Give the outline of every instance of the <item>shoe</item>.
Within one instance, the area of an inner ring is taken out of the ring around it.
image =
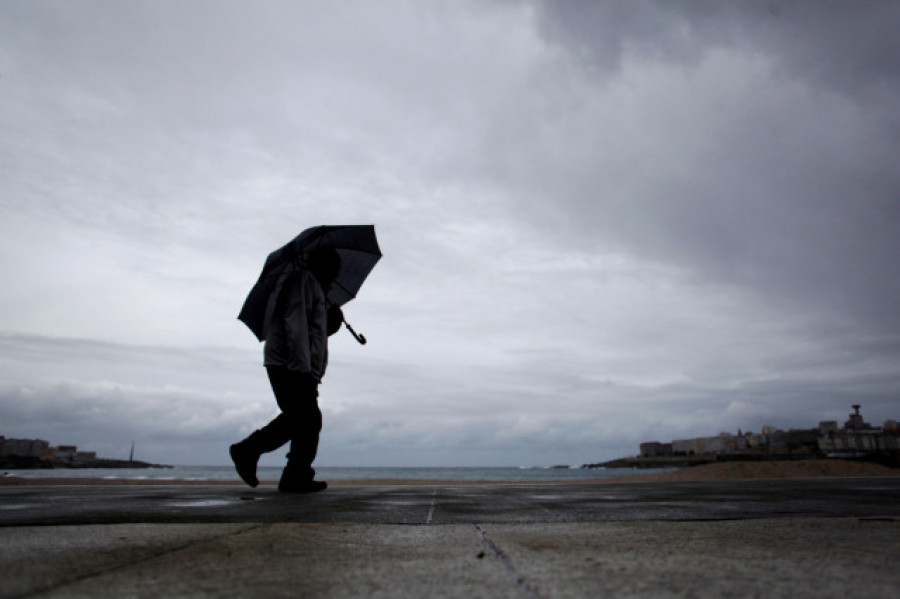
[[[327,488],[327,483],[324,481],[319,481],[313,480],[299,483],[292,483],[284,481],[280,481],[278,488],[280,492],[289,493],[313,493],[322,491]]]
[[[258,460],[261,455],[243,447],[238,443],[230,446],[230,455],[237,471],[242,480],[251,487],[256,487],[259,483],[256,473]]]

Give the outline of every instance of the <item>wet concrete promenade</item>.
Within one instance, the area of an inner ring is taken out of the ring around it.
[[[900,587],[900,478],[865,478],[675,483],[574,483],[503,485],[334,486],[323,493],[309,496],[281,495],[272,487],[180,485],[114,486],[0,486],[0,597],[153,597],[157,596],[278,597],[739,597],[833,597],[862,594],[868,597],[895,597]]]

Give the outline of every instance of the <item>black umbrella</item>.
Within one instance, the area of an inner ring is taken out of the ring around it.
[[[328,290],[327,299],[332,305],[341,306],[355,297],[363,283],[382,255],[375,234],[374,225],[349,225],[345,226],[319,226],[305,230],[284,246],[274,251],[267,257],[262,273],[246,299],[238,318],[247,325],[261,342],[265,339],[268,327],[281,286],[289,274],[306,266],[306,257],[314,250],[328,248],[335,249],[342,259],[341,271]],[[365,338],[358,334],[344,321],[348,329],[360,343],[365,343]]]

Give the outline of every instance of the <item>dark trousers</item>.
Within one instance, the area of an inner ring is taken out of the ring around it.
[[[322,416],[318,404],[318,382],[308,374],[293,372],[279,366],[266,366],[268,377],[281,413],[267,425],[251,434],[244,442],[257,453],[264,453],[274,451],[290,441],[291,445],[287,464],[282,477],[283,481],[301,482],[313,480],[316,471],[311,466],[316,456],[322,422]]]

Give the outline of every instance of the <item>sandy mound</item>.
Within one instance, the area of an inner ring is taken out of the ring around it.
[[[618,477],[609,481],[622,482],[676,482],[722,480],[794,478],[844,477],[900,476],[900,470],[877,464],[857,462],[845,460],[803,460],[797,461],[728,462],[702,465],[664,473]]]

